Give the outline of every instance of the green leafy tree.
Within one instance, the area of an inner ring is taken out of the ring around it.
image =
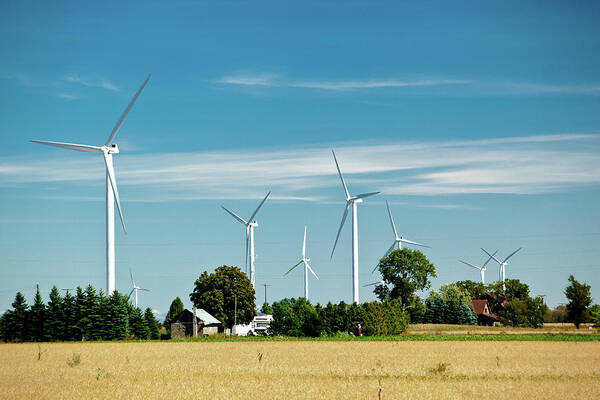
[[[50,292],[45,321],[44,328],[45,326],[45,337],[51,341],[61,340],[64,336],[65,319],[62,307],[62,302],[63,300],[57,287],[53,286]]]
[[[159,329],[158,322],[154,316],[152,309],[148,307],[145,311],[144,315],[144,319],[148,328],[149,332],[149,338],[153,340],[154,340],[160,339],[160,333]]]
[[[415,294],[411,299],[409,307],[406,308],[410,318],[410,323],[416,324],[420,324],[425,322],[425,316],[427,308],[426,308],[425,304],[421,298]]]
[[[459,288],[468,293],[471,299],[487,299],[487,290],[484,284],[480,282],[475,282],[471,280],[465,280],[463,281],[457,281],[456,284]]]
[[[184,305],[182,301],[178,296],[172,302],[170,306],[169,310],[165,318],[164,324],[166,329],[170,334],[171,328],[171,324],[175,319],[184,309]]]
[[[30,309],[29,315],[30,313],[29,324],[29,336],[32,341],[40,342],[45,340],[44,333],[45,317],[46,311],[46,307],[44,303],[38,287],[34,298],[34,302]]]
[[[234,316],[235,302],[237,297],[237,322],[247,324],[256,316],[255,293],[250,281],[246,275],[238,267],[228,266],[217,267],[215,272],[210,274],[204,271],[195,282],[194,290],[190,295],[190,299],[195,306],[203,309],[221,321],[224,327],[232,327],[236,318]]]
[[[129,328],[130,334],[134,335],[136,339],[140,339],[145,340],[149,338],[150,331],[149,330],[145,319],[140,308],[134,307],[132,312],[129,318]]]
[[[300,316],[295,313],[293,307],[296,300],[292,298],[287,300],[287,298],[274,302],[272,306],[273,310],[273,316],[274,320],[271,322],[270,329],[273,334],[275,335],[296,336],[294,337],[304,336],[301,327],[301,323]]]
[[[589,313],[588,309],[592,302],[591,291],[590,285],[578,282],[573,275],[570,275],[569,280],[570,284],[566,288],[564,293],[569,302],[566,307],[567,311],[568,320],[574,324],[578,330],[580,325],[580,324],[589,320]]]
[[[265,314],[272,314],[273,311],[271,305],[270,306],[268,302],[265,302],[261,308],[261,312]]]
[[[430,277],[436,277],[435,268],[424,255],[420,251],[404,248],[392,251],[388,256],[380,260],[378,267],[385,283],[392,286],[388,296],[379,299],[384,300],[388,297],[391,299],[399,299],[404,310],[409,306],[411,298],[417,290],[424,290],[430,287]]]

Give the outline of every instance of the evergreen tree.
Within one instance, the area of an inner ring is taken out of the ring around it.
[[[108,297],[106,302],[110,317],[104,320],[106,328],[104,333],[108,333],[106,340],[121,340],[127,337],[129,329],[129,318],[127,305],[128,303],[127,297],[122,296],[116,289],[112,295]]]
[[[445,316],[446,306],[443,298],[439,294],[434,291],[432,291],[426,300],[426,306],[427,310],[425,316],[425,323],[438,324],[444,323],[446,319]]]
[[[88,285],[85,290],[85,315],[87,319],[84,332],[84,339],[90,341],[102,339],[104,325],[104,321],[102,316],[102,312],[104,308],[103,305],[106,301],[101,290],[98,295],[92,285]]]
[[[11,341],[25,341],[29,340],[28,329],[28,307],[25,298],[20,291],[16,293],[15,298],[12,304],[13,309],[8,311],[7,312],[5,318],[6,333],[5,337]]]
[[[176,317],[185,309],[183,303],[179,297],[176,297],[172,302],[170,306],[169,310],[165,318],[164,324],[166,329],[170,334],[171,331],[171,324]]]
[[[60,339],[67,341],[77,340],[76,313],[76,300],[68,291],[63,299],[61,307],[64,318],[63,337]]]
[[[84,336],[84,327],[89,321],[88,315],[86,311],[86,295],[83,289],[79,285],[76,289],[75,302],[75,309],[74,336],[73,340],[81,341]]]
[[[38,287],[36,293],[33,304],[30,309],[29,331],[30,340],[40,342],[45,340],[44,335],[45,318],[46,308],[43,302],[43,300]]]
[[[465,325],[477,325],[477,316],[474,312],[470,307],[463,303],[459,306],[457,314],[457,320],[458,324]]]
[[[50,300],[48,304],[44,326],[45,339],[52,341],[61,340],[64,336],[65,319],[62,307],[62,298],[57,287],[53,285],[49,296]]]
[[[153,340],[161,339],[160,338],[160,333],[158,325],[158,321],[156,320],[152,311],[151,308],[147,307],[145,311],[144,316],[145,321],[149,331],[149,338]]]
[[[136,306],[129,317],[129,330],[130,334],[134,335],[136,339],[140,339],[144,340],[148,339],[149,335],[149,330],[144,317],[142,314],[141,309]]]

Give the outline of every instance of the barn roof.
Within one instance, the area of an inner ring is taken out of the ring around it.
[[[221,324],[221,321],[220,321],[211,315],[206,311],[203,309],[196,309],[196,317],[202,321],[203,321],[205,325],[217,324]]]
[[[221,323],[220,321],[211,315],[203,309],[196,309],[196,317],[199,322],[206,326],[211,325],[220,325]],[[175,318],[174,323],[181,323],[188,324],[193,322],[193,310],[189,309],[185,309]]]

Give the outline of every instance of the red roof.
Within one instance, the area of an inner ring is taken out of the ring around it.
[[[484,299],[475,299],[477,300],[472,300],[473,307],[476,314],[478,315],[482,314],[492,316],[494,315],[490,312],[488,301]]]

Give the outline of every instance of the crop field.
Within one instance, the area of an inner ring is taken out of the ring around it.
[[[203,398],[228,399],[235,398],[440,399],[462,398],[559,399],[600,398],[600,342],[487,342],[460,341],[438,342],[388,341],[251,341],[247,342],[153,342],[0,344],[0,398],[21,399],[32,398],[55,399],[120,398]]]

